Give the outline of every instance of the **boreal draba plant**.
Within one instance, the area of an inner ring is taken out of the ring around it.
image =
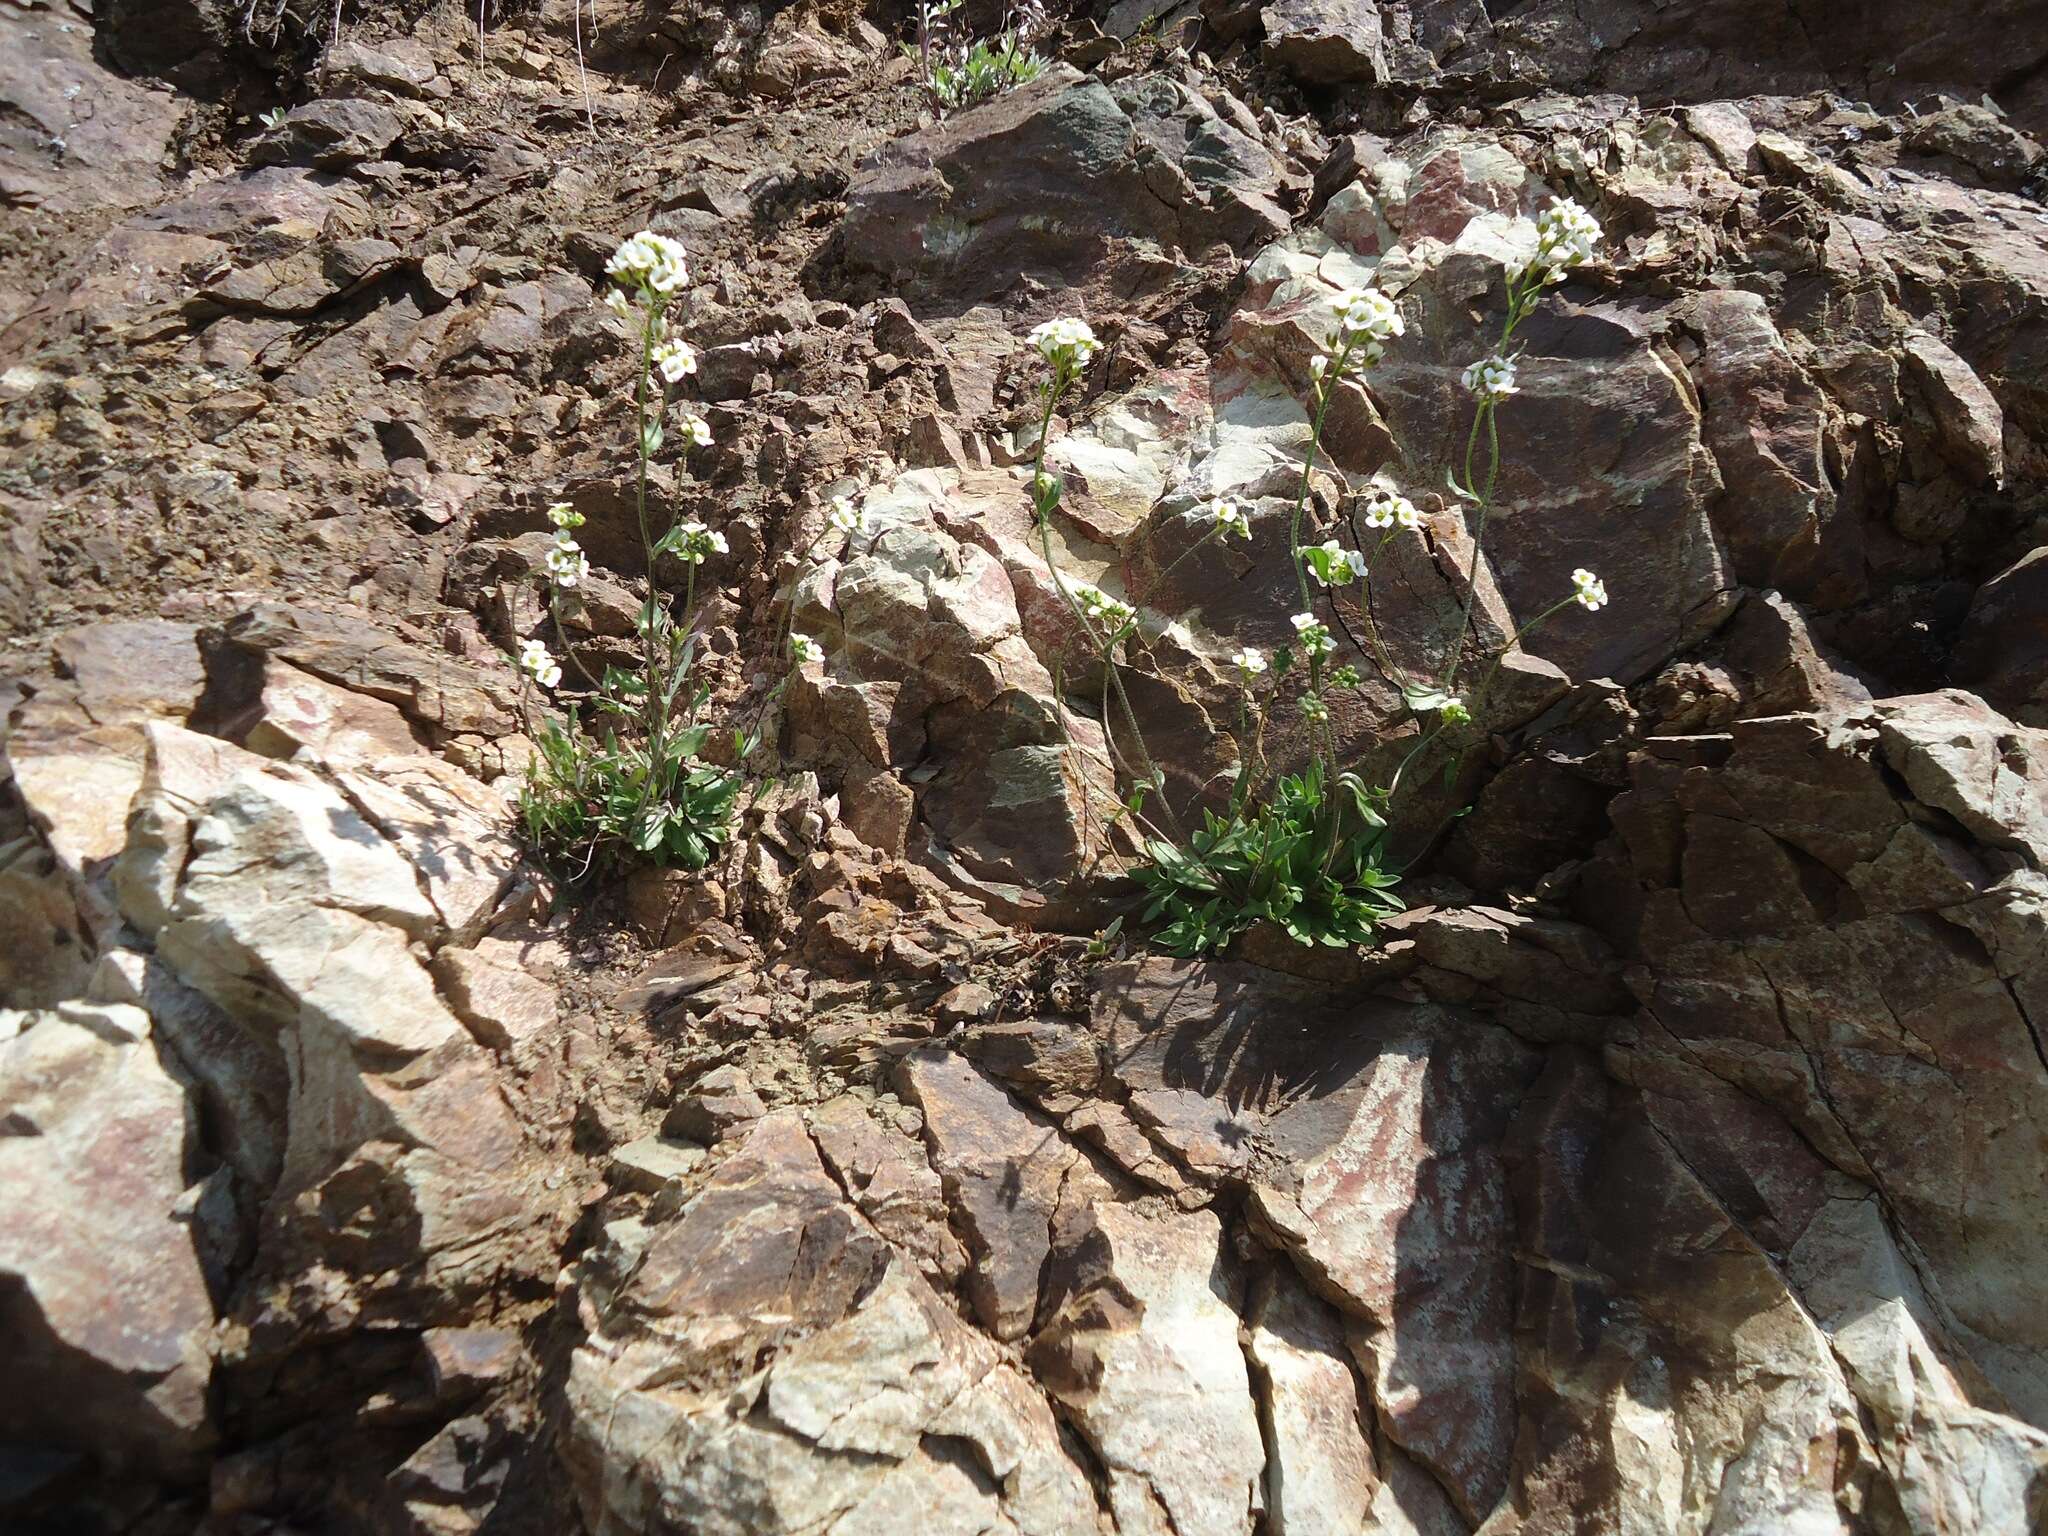
[[[1060,571],[1050,526],[1063,486],[1046,468],[1047,447],[1058,407],[1080,381],[1099,343],[1084,320],[1065,318],[1042,323],[1027,338],[1047,366],[1039,390],[1041,413],[1030,487],[1040,551],[1103,672],[1103,721],[1115,770],[1143,851],[1134,871],[1148,898],[1143,915],[1158,946],[1184,956],[1220,950],[1257,923],[1270,923],[1301,945],[1351,946],[1370,942],[1378,922],[1402,908],[1388,845],[1392,823],[1425,760],[1469,747],[1505,658],[1568,605],[1597,610],[1608,601],[1602,581],[1589,570],[1574,571],[1571,591],[1518,626],[1502,645],[1468,658],[1480,562],[1502,468],[1497,414],[1516,392],[1517,334],[1548,288],[1590,257],[1600,238],[1599,226],[1579,204],[1562,199],[1545,208],[1520,240],[1531,253],[1507,269],[1505,318],[1490,350],[1461,374],[1472,404],[1462,460],[1444,474],[1449,491],[1466,509],[1471,545],[1455,631],[1439,665],[1419,675],[1400,665],[1377,628],[1370,588],[1375,560],[1395,538],[1423,536],[1424,518],[1390,475],[1352,493],[1322,455],[1325,427],[1338,390],[1360,385],[1406,324],[1392,296],[1373,288],[1346,290],[1335,297],[1335,326],[1309,365],[1309,433],[1286,529],[1298,608],[1289,616],[1293,639],[1270,656],[1244,645],[1229,658],[1240,695],[1234,732],[1238,758],[1223,807],[1201,806],[1199,826],[1183,826],[1171,806],[1121,675],[1124,642],[1139,628],[1136,608]],[[1365,682],[1356,665],[1335,661],[1339,593],[1356,583],[1365,658],[1397,688],[1414,725],[1408,747],[1384,783],[1369,783],[1340,759],[1329,699]],[[1174,565],[1214,539],[1251,536],[1247,511],[1218,497],[1192,509],[1201,531]],[[1285,714],[1307,748],[1290,771],[1276,772],[1265,749],[1269,727]],[[1319,475],[1339,479],[1338,525],[1310,543]]]
[[[636,460],[633,499],[648,591],[634,618],[637,666],[606,665],[597,677],[585,672],[563,633],[563,598],[590,575],[589,561],[575,536],[586,520],[566,501],[547,510],[554,534],[543,571],[547,621],[563,653],[559,660],[541,637],[523,642],[518,665],[533,686],[563,693],[561,718],[527,719],[536,748],[517,807],[525,840],[544,863],[570,881],[637,861],[668,867],[702,869],[728,839],[744,780],[740,768],[759,746],[766,700],[750,729],[732,729],[731,764],[709,762],[703,755],[716,727],[703,717],[710,690],[698,674],[699,571],[708,557],[728,552],[725,535],[698,520],[664,516],[650,497],[650,464],[672,437],[687,450],[710,446],[711,429],[701,414],[676,402],[672,391],[696,370],[696,352],[676,330],[672,312],[688,281],[686,254],[679,241],[645,230],[623,242],[608,260],[602,300],[638,357],[632,406]],[[815,647],[803,636],[791,636],[792,664],[814,657]],[[664,588],[662,573],[679,565],[684,576],[680,595]],[[565,687],[564,658],[578,673],[573,690]]]

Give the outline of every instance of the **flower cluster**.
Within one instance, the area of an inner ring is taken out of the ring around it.
[[[1363,526],[1376,529],[1399,528],[1413,531],[1421,526],[1421,515],[1416,507],[1405,497],[1385,487],[1377,487],[1369,494],[1362,509]]]
[[[1376,289],[1345,289],[1337,295],[1336,304],[1339,333],[1337,345],[1361,354],[1365,363],[1376,363],[1384,356],[1384,342],[1405,334],[1405,323],[1392,299]]]
[[[697,371],[697,354],[690,344],[677,337],[668,337],[654,344],[651,350],[651,360],[666,382],[672,385]]]
[[[564,589],[571,589],[590,574],[589,562],[571,531],[582,526],[586,520],[568,502],[558,502],[547,508],[547,518],[557,531],[544,560],[545,568],[551,581]]]
[[[1566,271],[1590,259],[1601,240],[1601,228],[1587,210],[1571,199],[1561,199],[1539,213],[1536,223],[1538,238],[1537,250],[1528,262],[1511,269],[1511,275],[1518,280],[1533,274],[1541,285],[1562,282]]]
[[[1597,611],[1608,602],[1608,596],[1603,582],[1590,570],[1580,568],[1571,573],[1574,589],[1573,599],[1590,611]]]
[[[700,521],[691,520],[677,526],[666,541],[681,560],[694,565],[701,564],[711,553],[724,554],[728,552],[728,543],[723,534],[709,528]]]
[[[1382,360],[1387,340],[1405,333],[1405,323],[1391,298],[1376,289],[1352,288],[1339,291],[1334,300],[1338,327],[1325,343],[1325,351],[1314,356],[1309,365],[1318,398],[1337,379]]]
[[[1259,676],[1267,671],[1269,663],[1263,653],[1256,648],[1247,646],[1240,649],[1231,659],[1247,679]]]
[[[1040,324],[1028,333],[1027,340],[1053,368],[1057,377],[1065,381],[1087,366],[1101,345],[1090,326],[1080,318],[1058,318]]]
[[[825,654],[822,646],[812,638],[800,633],[791,633],[790,646],[794,660],[799,664],[822,662]]]
[[[625,287],[638,288],[665,299],[671,297],[686,285],[688,279],[685,248],[679,241],[643,229],[621,243],[606,264],[605,273]]]
[[[553,543],[545,557],[545,567],[552,581],[563,589],[572,589],[591,574],[587,557],[571,534],[564,528],[555,534]]]
[[[1334,538],[1316,547],[1304,549],[1301,554],[1311,574],[1323,587],[1342,586],[1365,575],[1367,562],[1360,551],[1345,548]]]
[[[1313,723],[1321,723],[1327,721],[1329,717],[1327,705],[1320,695],[1309,693],[1301,698],[1299,707],[1303,718]]]
[[[544,642],[538,639],[530,639],[522,643],[519,659],[519,668],[543,687],[552,688],[558,686],[562,677],[562,669],[550,654]]]
[[[1247,514],[1239,505],[1225,498],[1218,497],[1203,504],[1195,510],[1198,517],[1206,517],[1219,533],[1249,539],[1251,531]]]
[[[1319,621],[1313,613],[1305,612],[1292,615],[1290,621],[1305,652],[1312,657],[1328,654],[1334,650],[1334,641],[1328,628]]]
[[[1113,637],[1117,635],[1136,618],[1136,610],[1129,604],[1105,593],[1093,585],[1077,584],[1073,590],[1074,599],[1088,618],[1105,626]]]
[[[1498,401],[1516,392],[1515,363],[1513,359],[1502,355],[1494,355],[1475,362],[1464,369],[1463,382],[1465,387],[1483,400]]]
[[[828,512],[828,525],[834,530],[842,533],[853,534],[865,532],[868,526],[867,514],[864,508],[855,504],[850,498],[844,495],[832,497]]]
[[[697,447],[709,447],[712,441],[712,435],[708,422],[695,412],[683,411],[678,418],[678,431],[684,442]]]

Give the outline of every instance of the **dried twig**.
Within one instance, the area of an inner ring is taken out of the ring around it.
[[[571,0],[576,52],[588,126],[594,139],[596,133],[595,121],[584,50],[581,21],[583,0]],[[595,0],[591,0],[594,32],[596,23]]]

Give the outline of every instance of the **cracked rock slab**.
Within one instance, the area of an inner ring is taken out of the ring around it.
[[[1150,1212],[1125,1204],[1094,1202],[1063,1211],[1050,1276],[1050,1316],[1026,1357],[1040,1383],[1062,1406],[1106,1471],[1109,1505],[1119,1536],[1242,1536],[1262,1508],[1266,1455],[1239,1332],[1239,1282],[1225,1253],[1222,1221],[1211,1212]]]
[[[685,1530],[708,1536],[916,1530],[946,1536],[1061,1536],[1094,1529],[1094,1501],[1043,1399],[987,1338],[966,1325],[846,1201],[796,1114],[780,1111],[759,1122],[690,1203],[665,1224],[622,1236],[615,1264],[585,1273],[581,1309],[589,1332],[569,1366],[563,1452],[586,1521],[605,1536]]]

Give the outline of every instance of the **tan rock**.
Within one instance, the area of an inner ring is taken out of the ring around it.
[[[662,1228],[625,1232],[594,1256],[606,1274],[586,1273],[586,1285],[626,1285],[626,1308],[598,1311],[586,1289],[583,1313],[593,1328],[569,1365],[564,1456],[584,1517],[594,1528],[647,1533],[686,1526],[717,1536],[809,1528],[851,1536],[908,1522],[941,1536],[1013,1531],[1021,1536],[1066,1536],[1095,1526],[1094,1502],[1045,1404],[990,1342],[970,1328],[845,1203],[798,1118],[785,1112],[763,1119],[690,1204]]]
[[[8,1191],[6,1217],[0,1224],[0,1328],[8,1337],[13,1392],[0,1407],[0,1435],[12,1441],[70,1447],[128,1475],[184,1478],[199,1473],[216,1432],[207,1411],[214,1311],[206,1272],[217,1256],[205,1253],[188,1202],[199,1197],[189,1172],[200,1153],[197,1107],[159,1059],[148,1014],[136,1006],[69,1004],[14,1019],[18,1030],[0,1044],[0,1177]]]
[[[1257,1280],[1247,1318],[1250,1330],[1246,1347],[1272,1442],[1266,1477],[1266,1508],[1275,1536],[1347,1536],[1376,1528],[1370,1516],[1379,1485],[1369,1429],[1370,1418],[1347,1349],[1341,1320],[1288,1272],[1276,1269]]]
[[[1238,1288],[1222,1251],[1222,1223],[1208,1211],[1150,1214],[1114,1202],[1096,1201],[1062,1210],[1048,1289],[1048,1318],[1026,1356],[1039,1380],[1066,1410],[1106,1470],[1109,1507],[1118,1531],[1133,1536],[1241,1536],[1262,1505],[1266,1456],[1231,1298]]]
[[[898,1090],[924,1113],[924,1133],[933,1163],[966,1236],[974,1264],[966,1288],[980,1325],[999,1339],[1019,1339],[1031,1329],[1040,1307],[1040,1277],[1051,1245],[1050,1225],[1066,1199],[1085,1197],[1068,1189],[1071,1180],[1092,1184],[1086,1162],[1055,1127],[1034,1120],[964,1058],[934,1048],[907,1055],[897,1070]]]

